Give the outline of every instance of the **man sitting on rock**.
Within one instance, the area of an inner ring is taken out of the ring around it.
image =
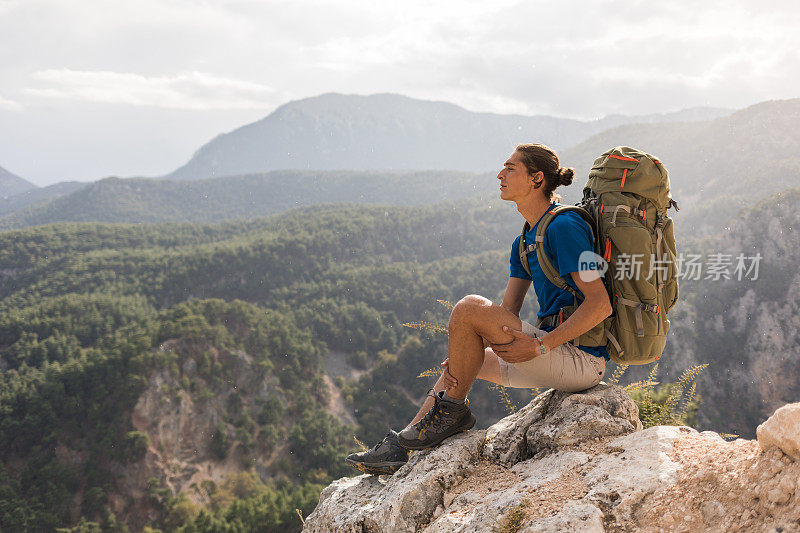
[[[519,254],[520,236],[513,242],[510,258],[510,275],[501,306],[479,295],[466,296],[456,304],[450,315],[448,357],[443,363],[444,371],[414,418],[399,434],[393,431],[369,451],[349,455],[346,463],[369,474],[392,474],[408,461],[409,450],[420,450],[434,447],[450,436],[471,429],[476,421],[465,398],[476,378],[509,387],[528,388],[544,387],[571,392],[587,389],[599,383],[604,373],[608,354],[605,347],[575,346],[569,342],[592,328],[612,313],[612,307],[599,271],[579,269],[581,252],[595,250],[591,227],[575,212],[566,212],[554,218],[548,227],[542,244],[545,252],[562,277],[585,297],[575,312],[555,328],[553,319],[563,307],[574,304],[573,296],[548,280],[538,263],[535,250],[527,255],[531,276],[523,268]],[[498,174],[501,199],[515,202],[518,210],[533,228],[526,234],[527,243],[534,242],[538,223],[545,213],[557,206],[559,198],[554,192],[558,186],[572,184],[574,169],[560,167],[557,155],[549,148],[540,144],[525,144],[517,147]],[[519,314],[527,291],[532,281],[539,305],[538,317],[541,329],[519,319]]]

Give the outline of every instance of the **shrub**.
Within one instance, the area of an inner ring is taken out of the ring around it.
[[[150,445],[150,438],[148,434],[138,431],[131,431],[125,434],[123,448],[124,458],[126,462],[134,462],[143,459]]]
[[[230,440],[226,428],[222,423],[218,423],[211,438],[210,449],[218,458],[223,459],[227,456],[230,444]]]

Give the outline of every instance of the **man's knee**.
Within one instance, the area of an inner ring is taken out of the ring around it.
[[[478,317],[487,310],[491,308],[492,304],[491,300],[479,295],[468,295],[457,302],[452,311],[450,317],[450,325],[457,323],[462,323],[466,321],[471,321]]]

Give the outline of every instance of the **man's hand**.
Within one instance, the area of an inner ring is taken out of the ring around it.
[[[515,337],[511,342],[504,344],[491,344],[493,350],[500,358],[509,363],[518,363],[528,361],[541,354],[540,346],[544,344],[543,340],[526,334],[521,331],[504,326],[503,331],[511,334]]]
[[[450,373],[449,368],[449,357],[440,364],[443,368],[443,378],[447,389],[449,390],[457,387],[458,382],[456,378]]]

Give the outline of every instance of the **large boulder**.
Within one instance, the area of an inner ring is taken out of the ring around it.
[[[304,532],[415,532],[434,533],[500,531],[536,532],[671,531],[800,531],[800,461],[794,461],[775,447],[763,453],[755,441],[726,442],[715,432],[700,433],[689,427],[658,426],[642,430],[634,403],[621,389],[603,384],[578,394],[546,391],[518,412],[483,431],[473,431],[451,438],[432,450],[417,452],[394,476],[377,478],[365,475],[337,480],[323,491],[317,509],[306,519]]]
[[[517,413],[502,420],[486,431],[473,431],[451,438],[437,448],[414,453],[407,464],[384,482],[375,477],[366,475],[338,480],[322,491],[318,506],[306,521],[305,532],[415,531],[439,517],[445,508],[469,505],[470,497],[452,489],[468,479],[483,479],[491,472],[502,478],[507,468],[536,455],[590,443],[601,437],[622,435],[641,428],[636,406],[630,398],[618,388],[602,384],[582,393],[570,394],[551,390],[539,395],[528,405]],[[556,458],[552,466],[527,473],[531,484],[543,484],[562,469],[574,469],[576,462],[586,461],[586,453]],[[506,497],[500,497],[496,503],[500,507],[487,509],[480,522],[489,522],[516,497],[512,490]],[[453,525],[446,519],[430,531],[445,531]]]
[[[757,439],[760,446],[763,450],[769,450],[776,447],[794,460],[800,460],[800,402],[785,405],[776,410],[774,414],[757,428]]]
[[[485,455],[488,459],[510,465],[541,453],[579,444],[603,437],[624,435],[643,428],[638,416],[638,408],[628,395],[619,388],[602,383],[591,389],[580,393],[559,392],[552,389],[538,396],[523,409],[492,426],[487,432]]]
[[[345,533],[404,531],[415,532],[419,525],[428,523],[438,507],[442,506],[445,492],[476,469],[485,435],[485,431],[473,431],[453,437],[446,444],[431,450],[413,453],[408,463],[387,479],[367,475],[339,479],[323,490],[317,508],[306,520],[304,530],[308,532],[328,533],[333,531]]]

